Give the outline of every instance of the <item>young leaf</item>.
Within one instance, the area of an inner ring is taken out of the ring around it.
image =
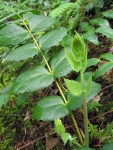
[[[42,120],[46,121],[55,120],[63,117],[69,114],[69,111],[67,107],[64,103],[62,99],[58,96],[49,96],[42,99],[42,100],[38,102],[37,106],[36,106],[34,111],[33,114],[33,118],[37,120]]]
[[[3,60],[7,61],[6,60],[12,61],[16,61],[25,60],[36,55],[37,53],[38,55],[38,50],[36,46],[34,45],[36,44],[30,43],[19,47],[18,47],[10,52],[10,54],[6,56],[7,57]]]
[[[96,71],[94,77],[96,79],[101,76],[103,75],[111,69],[113,68],[113,62],[109,62],[107,63],[106,63],[99,67]]]
[[[62,77],[66,75],[72,71],[71,67],[68,62],[65,55],[65,51],[63,50],[60,51],[52,58],[51,63],[51,69],[52,67],[54,77],[57,78]]]
[[[8,93],[3,93],[5,94],[0,94],[0,110],[2,106],[6,104],[9,100],[10,96]]]
[[[63,133],[65,133],[65,129],[64,125],[63,125],[61,120],[60,119],[56,119],[58,120],[55,120],[54,124],[54,128],[56,132],[59,136],[62,136]]]
[[[113,54],[107,53],[103,54],[102,53],[101,58],[102,58],[113,62]]]
[[[63,40],[63,39],[66,35],[67,34],[67,30],[65,28],[61,28],[57,30],[53,30],[45,34],[39,39],[39,43],[41,47],[41,49],[45,50],[51,48],[52,46],[56,46],[59,42]]]
[[[77,97],[71,94],[68,94],[67,97],[68,101],[67,105],[69,110],[73,110],[77,109],[81,107],[83,103],[82,98],[82,96],[79,96]],[[90,92],[86,97],[87,101],[88,102],[96,96],[98,96],[96,95],[100,92],[101,88],[101,85],[95,82],[92,82],[92,88]]]
[[[75,61],[79,62],[83,61],[84,58],[86,53],[85,50],[85,46],[84,42],[81,37],[77,32],[73,39],[72,44],[72,53],[75,59]]]
[[[72,54],[66,50],[66,56],[69,63],[74,71],[79,72],[82,68],[82,63],[78,62],[76,62]]]
[[[37,32],[44,31],[50,27],[55,23],[55,19],[54,18],[42,15],[37,15],[33,14],[31,15],[30,13],[30,17],[27,16],[29,22],[29,26],[32,32]],[[25,18],[26,18],[25,14],[24,17]]]
[[[68,89],[73,95],[77,96],[81,95],[82,91],[82,89],[80,83],[72,80],[64,79],[66,85]]]
[[[90,95],[88,94],[91,92],[92,86],[92,77],[90,77],[87,84],[86,89],[86,95]]]
[[[68,133],[63,133],[61,137],[65,145],[67,142],[67,141],[71,139],[71,135]]]
[[[25,29],[14,24],[9,24],[6,26],[1,30],[0,31],[0,46],[2,46],[15,45],[20,43],[29,37],[30,37],[29,33]]]
[[[12,89],[14,93],[21,93],[30,92],[42,89],[46,87],[47,87],[53,83],[54,79],[52,75],[43,67],[39,66],[38,67],[36,66],[23,73],[14,81]]]
[[[88,62],[87,67],[87,68],[97,64],[97,62],[98,64],[100,60],[97,58],[91,58],[87,60],[87,64]]]

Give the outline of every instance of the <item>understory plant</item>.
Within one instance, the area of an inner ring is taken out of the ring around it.
[[[61,136],[65,144],[66,144],[68,140],[73,140],[69,133],[66,132],[60,119],[68,115],[70,115],[76,130],[77,135],[73,142],[75,143],[76,147],[80,147],[84,146],[89,147],[89,135],[87,106],[87,102],[95,97],[99,92],[102,86],[91,79],[97,75],[89,73],[85,70],[92,65],[95,65],[99,60],[94,58],[90,59],[87,59],[87,48],[81,36],[77,32],[73,38],[68,33],[68,29],[63,27],[57,28],[56,24],[58,23],[58,20],[49,16],[39,15],[35,14],[31,12],[25,12],[23,13],[15,12],[15,16],[16,20],[4,25],[0,31],[0,46],[4,46],[9,48],[8,53],[4,53],[3,57],[1,58],[2,62],[2,66],[4,63],[6,66],[2,73],[1,78],[2,83],[4,87],[0,92],[0,107],[7,103],[14,95],[19,101],[19,97],[25,97],[36,92],[46,88],[55,85],[59,92],[58,94],[47,95],[41,99],[36,98],[38,102],[36,106],[33,111],[32,118],[35,120],[51,121],[55,121],[55,129],[57,133]],[[20,64],[19,69],[21,70],[17,76],[16,74],[11,78],[10,83],[4,80],[4,76],[8,65],[10,65],[10,62],[16,64]],[[83,114],[84,118],[84,130],[82,135],[80,131],[83,130],[79,127],[73,114],[73,110],[77,110],[75,109],[80,109]],[[72,72],[72,70],[78,73],[78,77],[75,82],[75,80],[69,80],[67,75]],[[63,129],[59,133],[59,125]],[[28,64],[27,69],[25,68],[26,64]],[[64,77],[64,82],[60,81],[63,79]]]

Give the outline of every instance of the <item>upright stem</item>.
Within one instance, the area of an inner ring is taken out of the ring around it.
[[[17,14],[20,18],[28,31],[30,34],[34,42],[37,47],[37,48],[41,54],[47,66],[49,72],[52,73],[52,70],[46,59],[46,58],[43,53],[41,49],[39,44],[37,42],[34,36],[31,31],[22,17],[17,13]],[[75,128],[77,131],[78,136],[80,140],[80,142],[83,146],[83,140],[81,135],[77,124],[73,114],[71,112],[71,117],[73,121],[74,127],[75,125]],[[58,82],[56,80],[55,82],[59,90],[65,104],[67,104],[67,101],[63,92]]]
[[[83,71],[80,72],[82,87],[82,94],[83,104],[83,108],[84,120],[84,124],[85,138],[85,146],[87,146],[88,148],[89,144],[89,139],[88,126],[88,119],[87,106],[86,95],[86,91],[84,79]]]

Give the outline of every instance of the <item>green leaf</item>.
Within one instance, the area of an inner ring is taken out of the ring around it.
[[[2,46],[15,45],[20,43],[29,37],[29,33],[25,29],[14,24],[9,24],[6,26],[1,30],[0,31],[0,46]]]
[[[109,38],[113,39],[113,29],[109,27],[103,26],[101,27],[100,27],[97,29],[96,30],[97,33],[100,33],[108,37]]]
[[[49,96],[44,98],[40,101],[39,101],[35,109],[33,114],[33,118],[37,120],[45,120],[43,121],[55,120],[63,117],[69,114],[69,112],[66,105],[64,103],[62,99],[58,96]]]
[[[106,63],[99,67],[96,71],[94,77],[96,79],[101,76],[108,72],[109,70],[113,68],[113,62],[109,62],[107,63]]]
[[[108,20],[100,18],[95,18],[97,19],[92,19],[91,18],[90,23],[94,25],[105,26],[110,27]]]
[[[80,83],[72,80],[64,79],[66,85],[68,89],[73,95],[77,96],[81,95],[82,91],[82,87],[81,87]]]
[[[87,147],[83,146],[83,147],[76,149],[79,150],[94,150],[94,149]]]
[[[75,96],[69,93],[68,93],[67,97],[68,101],[67,105],[69,110],[74,110],[80,108],[82,105],[83,104],[82,95],[80,96]],[[96,96],[97,96],[101,89],[101,85],[95,82],[92,82],[92,87],[90,92],[86,97],[87,102],[88,102]]]
[[[88,22],[82,22],[81,21],[80,26],[82,30],[87,32],[88,31],[92,29],[92,28],[89,24]]]
[[[74,57],[71,53],[66,50],[65,53],[66,51],[66,56],[69,63],[74,71],[79,72],[82,68],[82,63],[78,62],[76,62]]]
[[[38,15],[32,14],[33,15],[29,14],[31,15],[26,17],[24,14],[24,18],[27,18],[29,21],[29,26],[32,32],[39,32],[44,31],[50,27],[55,23],[55,19],[54,18],[42,15]]]
[[[57,78],[65,76],[72,71],[71,67],[68,62],[65,55],[65,52],[66,51],[62,50],[60,51],[55,55],[51,61],[51,67],[53,71],[53,75],[56,79]]]
[[[113,10],[108,10],[110,11],[103,12],[103,16],[105,16],[107,18],[113,19]]]
[[[30,43],[25,45],[24,45],[17,48],[11,51],[9,55],[6,56],[5,61],[7,60],[12,61],[16,61],[25,60],[36,55],[37,53],[38,55],[38,50],[36,46],[34,45],[36,44]]]
[[[20,93],[31,92],[42,89],[46,87],[47,87],[53,83],[54,79],[52,75],[43,67],[39,66],[36,66],[23,73],[14,81],[12,89],[14,93]]]
[[[25,102],[29,95],[28,93],[22,93],[24,94],[20,94],[17,99],[16,102],[17,105],[20,106],[24,104],[25,104]]]
[[[89,30],[89,31],[83,34],[84,39],[88,40],[89,41],[94,44],[98,45],[99,43],[98,38],[94,31],[93,30]]]
[[[90,95],[88,94],[91,92],[92,86],[92,77],[90,77],[87,84],[86,89],[86,95]]]
[[[5,94],[0,94],[0,110],[2,106],[6,104],[9,100],[10,96],[8,93],[3,93]]]
[[[59,119],[57,119],[56,121],[55,119],[54,128],[56,132],[59,136],[62,136],[63,133],[65,133],[65,129],[64,125],[63,125],[61,120]]]
[[[112,61],[113,61],[113,54],[107,53],[103,54],[100,56],[100,57],[107,60]]]
[[[61,137],[65,145],[67,142],[67,141],[71,139],[71,135],[68,133],[63,133]]]
[[[75,59],[75,61],[79,62],[83,61],[86,53],[85,50],[86,52],[85,47],[85,46],[84,42],[81,37],[77,32],[73,39],[72,44],[72,53]]]
[[[107,143],[99,150],[113,150],[113,143]]]
[[[97,64],[97,62],[98,64],[100,60],[97,58],[91,58],[87,60],[87,64],[88,62],[87,67],[87,68]]]
[[[63,40],[63,39],[66,35],[67,34],[67,30],[65,28],[61,28],[57,30],[53,30],[45,34],[39,39],[39,43],[41,47],[41,49],[45,50],[51,48],[52,46],[56,46],[59,42]]]

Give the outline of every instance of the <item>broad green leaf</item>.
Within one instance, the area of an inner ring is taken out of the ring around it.
[[[15,45],[20,43],[29,37],[30,37],[28,31],[23,28],[14,24],[10,24],[6,25],[1,31],[0,29],[0,46],[2,46]]]
[[[103,12],[103,16],[105,16],[107,18],[113,19],[113,10],[108,10],[110,11]]]
[[[113,39],[113,29],[109,27],[103,26],[101,27],[100,27],[97,29],[96,30],[97,33],[100,33],[108,37],[109,38]]]
[[[103,55],[102,53],[101,58],[111,61],[113,61],[113,54],[107,53],[104,54]]]
[[[94,25],[105,26],[110,27],[108,20],[100,18],[95,18],[97,19],[92,19],[91,18],[90,23]]]
[[[65,133],[65,129],[64,125],[63,125],[61,120],[60,119],[56,119],[58,120],[55,120],[54,124],[54,128],[56,132],[59,136],[62,136],[63,133]]]
[[[20,94],[17,98],[16,100],[16,104],[20,106],[24,104],[25,104],[25,102],[29,95],[28,93],[22,93],[24,94]]]
[[[97,62],[98,64],[100,60],[97,58],[91,58],[87,60],[87,64],[88,62],[87,67],[87,68],[97,64]]]
[[[2,106],[6,104],[9,100],[10,96],[8,93],[3,93],[5,94],[0,94],[0,110]]]
[[[72,36],[68,34],[63,38],[63,42],[62,40],[61,45],[65,48],[70,47],[72,40]]]
[[[83,104],[82,95],[80,96],[75,96],[69,93],[68,93],[67,97],[68,101],[67,105],[70,110],[74,110],[80,108],[82,105]],[[96,96],[97,96],[101,89],[101,85],[95,82],[92,82],[92,88],[90,92],[86,97],[87,102],[88,102]]]
[[[67,142],[67,141],[71,139],[71,135],[68,133],[63,133],[61,137],[65,145]]]
[[[113,68],[113,62],[109,62],[107,63],[106,63],[99,67],[96,71],[94,77],[96,79],[101,76],[108,72],[109,70]]]
[[[54,77],[57,78],[65,76],[72,71],[71,67],[68,62],[65,55],[65,51],[63,50],[60,51],[55,55],[51,61],[51,69],[52,67]]]
[[[36,55],[37,53],[38,55],[38,50],[36,46],[35,45],[35,44],[30,43],[25,45],[24,45],[17,48],[11,51],[9,55],[6,56],[5,61],[7,60],[12,61],[16,61],[25,60]]]
[[[39,32],[44,31],[50,27],[55,23],[55,19],[54,18],[42,15],[38,15],[32,14],[33,15],[29,14],[31,15],[27,17],[27,18],[29,22],[29,26],[32,32]],[[25,18],[26,18],[25,14],[24,17]]]
[[[77,33],[76,34],[73,39],[72,44],[72,53],[74,57],[76,62],[80,62],[83,61],[84,58],[86,53],[84,52],[86,51],[84,42],[80,35]]]
[[[99,150],[113,150],[113,143],[108,143],[104,144],[104,146]]]
[[[86,89],[86,95],[90,95],[88,94],[91,92],[92,86],[92,77],[90,77],[87,84]]]
[[[64,103],[62,99],[58,96],[49,96],[42,99],[42,100],[38,102],[37,106],[36,106],[34,111],[33,114],[33,118],[37,120],[46,120],[44,121],[55,120],[61,118],[69,114],[68,108],[67,107]]]
[[[52,75],[43,67],[39,66],[36,66],[23,73],[14,81],[12,89],[14,93],[21,93],[30,92],[42,89],[46,87],[47,87],[53,83],[54,79]]]
[[[63,40],[63,39],[66,35],[67,34],[67,30],[64,28],[59,28],[61,29],[53,30],[45,34],[39,39],[39,43],[41,47],[42,50],[43,48],[43,50],[51,48],[52,46],[56,46],[59,42]]]
[[[82,22],[81,21],[80,26],[82,30],[87,32],[88,31],[92,29],[92,28],[89,24],[88,22]]]
[[[82,91],[82,87],[81,87],[80,83],[72,80],[64,79],[66,85],[68,89],[73,95],[77,96],[81,95]]]
[[[88,40],[89,41],[94,44],[98,45],[99,43],[98,38],[94,31],[93,30],[89,30],[89,31],[83,34],[84,39]]]
[[[88,147],[83,146],[83,147],[76,149],[79,150],[96,150]]]
[[[82,63],[78,62],[76,62],[74,57],[71,53],[66,50],[66,57],[69,63],[74,71],[79,72],[82,68]]]

